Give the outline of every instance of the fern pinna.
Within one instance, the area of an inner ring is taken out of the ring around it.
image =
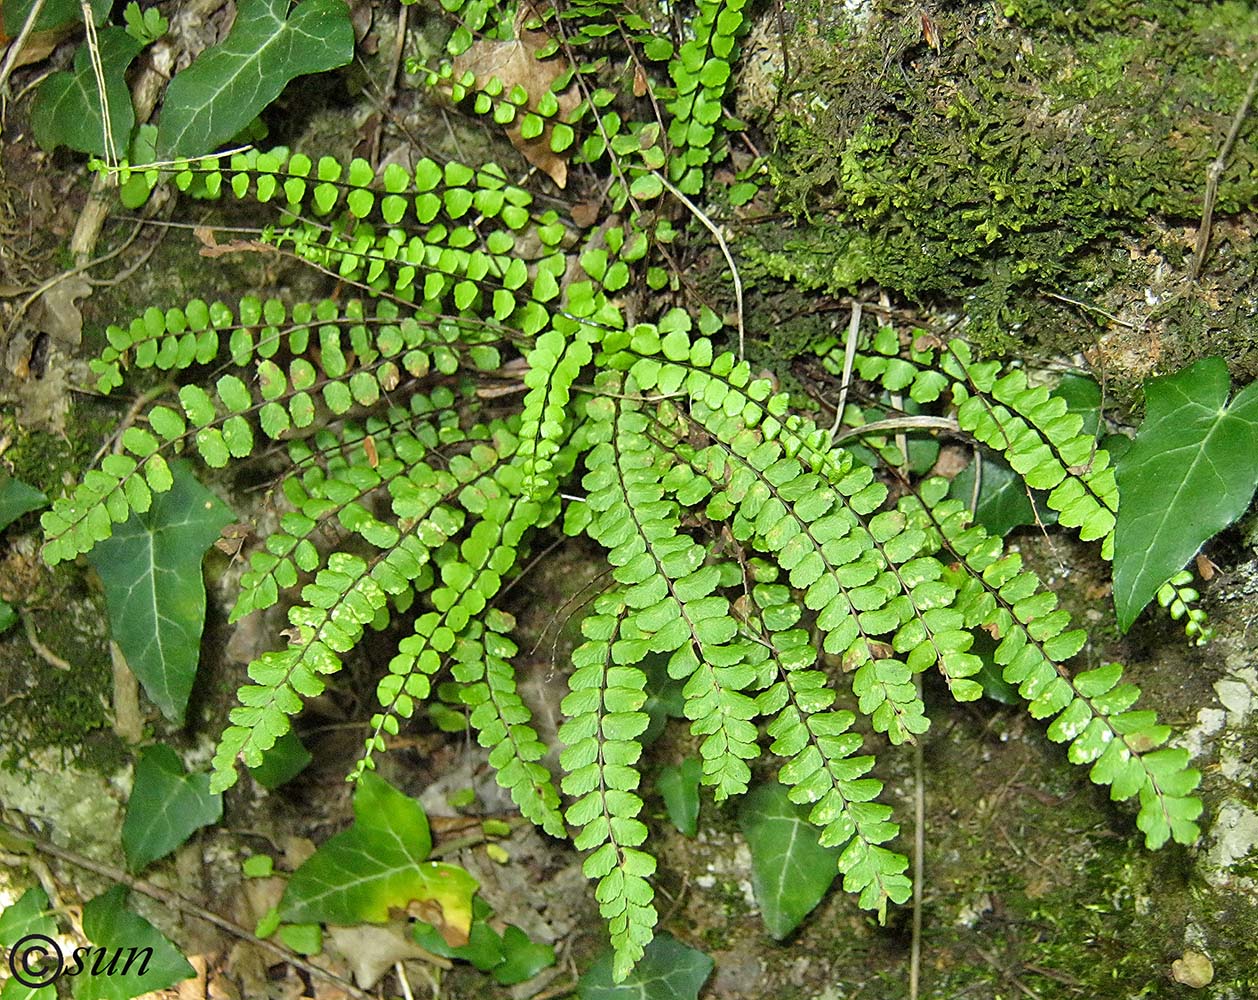
[[[93,370],[104,393],[136,370],[154,369],[184,379],[121,436],[121,446],[43,517],[50,563],[83,554],[171,485],[170,459],[192,453],[214,469],[250,459],[264,439],[285,443],[292,463],[274,492],[280,524],[251,555],[231,620],[268,608],[293,592],[288,646],[255,659],[214,759],[214,789],[232,786],[238,762],[256,766],[369,629],[401,621],[407,630],[377,687],[378,704],[357,776],[449,674],[500,780],[526,817],[556,837],[571,832],[610,930],[618,979],[641,957],[656,922],[639,771],[652,657],[680,684],[705,783],[719,800],[747,791],[765,734],[792,800],[806,807],[824,845],[838,847],[845,888],[877,912],[911,894],[897,830],[855,723],[858,710],[892,743],[910,742],[930,727],[914,676],[934,667],[958,701],[979,698],[977,629],[997,638],[994,660],[1067,752],[1118,800],[1139,797],[1138,823],[1150,847],[1197,838],[1196,773],[1114,664],[1077,672],[1067,666],[1087,641],[1037,578],[932,478],[894,497],[876,472],[794,408],[790,397],[714,341],[723,323],[707,308],[696,319],[677,306],[635,322],[618,299],[636,278],[660,289],[674,224],[643,207],[669,189],[696,196],[726,152],[722,98],[743,23],[738,0],[701,0],[680,47],[610,3],[583,3],[537,15],[566,66],[551,90],[578,86],[578,105],[560,122],[557,104],[442,66],[429,71],[430,82],[499,122],[535,115],[527,130],[590,171],[607,171],[613,218],[582,234],[495,165],[421,160],[410,170],[271,149],[147,168],[132,175],[150,187],[165,175],[190,195],[276,202],[280,220],[258,244],[291,254],[357,288],[363,297],[288,304],[277,299],[150,308],[127,327],[113,326]],[[859,347],[855,371],[878,389],[953,410],[962,429],[999,451],[1081,537],[1111,545],[1115,499],[1112,468],[1061,402],[992,362],[975,362],[962,341],[921,348],[884,331]],[[563,702],[559,788],[515,683],[511,618],[495,605],[541,530],[589,535],[607,552],[612,579],[586,615]],[[612,64],[588,55],[603,45],[652,70],[671,122],[633,121],[608,106],[625,98],[599,85]],[[476,387],[510,362],[524,371],[519,412],[503,417],[481,409]],[[466,3],[464,13],[484,27],[489,5]],[[850,683],[854,708],[840,708],[839,687]],[[491,30],[513,31],[508,10]]]

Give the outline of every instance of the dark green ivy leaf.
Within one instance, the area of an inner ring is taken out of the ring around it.
[[[194,478],[183,463],[174,463],[174,486],[167,492],[153,495],[151,510],[143,514],[133,512],[127,521],[114,527],[113,535],[99,544],[87,555],[104,583],[113,635],[149,697],[169,720],[180,726],[196,672],[205,613],[205,591],[201,566],[204,554],[234,517],[229,509]]]
[[[34,135],[41,148],[51,151],[62,145],[81,152],[103,156],[107,155],[99,90],[87,45],[82,45],[76,53],[73,70],[54,73],[40,84],[31,115]],[[134,111],[124,72],[145,45],[118,27],[109,27],[98,32],[98,44],[109,107],[109,115],[116,155],[125,155],[134,123]]]
[[[129,1000],[134,997],[157,993],[178,982],[192,977],[196,972],[175,946],[146,920],[125,908],[127,890],[122,885],[116,887],[90,901],[83,906],[83,928],[93,947],[90,953],[81,956],[82,971],[74,977],[74,994],[77,1000]],[[74,970],[74,962],[67,960],[67,974]]]
[[[1251,384],[1228,402],[1230,380],[1226,363],[1218,357],[1205,359],[1173,375],[1151,379],[1145,386],[1147,410],[1133,446],[1117,461],[1116,472],[1120,500],[1114,539],[1114,597],[1119,627],[1125,632],[1167,579],[1185,566],[1202,544],[1241,516],[1249,507],[1258,483],[1258,383]]]
[[[671,822],[683,835],[694,838],[697,832],[697,822],[700,806],[699,786],[702,775],[702,764],[697,758],[689,757],[676,766],[670,765],[662,768],[656,783],[662,797]]]
[[[158,130],[158,155],[163,159],[204,154],[234,136],[274,100],[294,77],[335,69],[351,61],[355,39],[348,6],[343,0],[305,0],[290,10],[289,0],[239,0],[234,25],[225,40],[201,53],[191,65],[176,75],[167,89]]]
[[[643,956],[621,984],[614,983],[612,977],[613,956],[609,951],[580,979],[578,990],[581,1000],[696,1000],[714,965],[713,960],[704,953],[683,944],[666,932],[657,934],[646,948]]]
[[[161,743],[146,750],[136,767],[135,779],[122,830],[122,841],[129,868],[135,873],[179,847],[198,829],[218,821],[222,815],[222,797],[209,791],[209,776],[205,774],[188,774],[175,751]]]
[[[48,503],[47,497],[41,492],[22,481],[0,472],[0,532],[21,515],[44,506]]]
[[[790,801],[787,789],[777,782],[761,784],[746,795],[740,808],[739,823],[751,851],[753,888],[768,932],[777,940],[785,938],[822,899],[838,873],[839,849],[819,846],[817,828],[808,822],[806,809]]]

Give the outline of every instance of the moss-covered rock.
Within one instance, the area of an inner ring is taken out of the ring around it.
[[[988,350],[1007,352],[1030,341],[1065,352],[1106,346],[1098,325],[1116,337],[1109,354],[1122,355],[1122,331],[1139,330],[1140,359],[1101,356],[1132,378],[1210,353],[1225,353],[1238,375],[1258,375],[1258,353],[1253,350],[1255,284],[1244,227],[1227,225],[1258,198],[1258,152],[1241,138],[1230,156],[1218,189],[1216,234],[1200,286],[1187,281],[1207,170],[1244,98],[1258,34],[1258,12],[1245,3],[1006,0],[1001,14],[985,1],[936,6],[933,31],[924,31],[922,7],[888,0],[819,18],[800,17],[788,36],[787,77],[775,105],[765,98],[740,110],[760,119],[774,140],[771,167],[780,203],[799,224],[759,226],[745,246],[754,276],[775,276],[834,296],[872,284],[916,303],[963,311],[967,335]]]

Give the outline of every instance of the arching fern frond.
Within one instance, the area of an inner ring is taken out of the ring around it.
[[[614,974],[622,979],[642,955],[651,938],[658,916],[652,903],[653,891],[647,879],[656,872],[656,860],[640,848],[647,836],[647,827],[637,818],[644,804],[636,792],[641,778],[636,766],[642,753],[639,738],[648,726],[648,716],[641,710],[646,700],[646,675],[638,664],[648,640],[629,624],[633,613],[622,590],[599,597],[580,628],[586,641],[573,652],[569,690],[560,707],[566,719],[557,736],[566,746],[559,761],[565,772],[562,789],[575,800],[566,809],[567,821],[578,829],[573,845],[589,854],[582,865],[586,877],[596,882],[600,912],[608,923],[614,954]]]

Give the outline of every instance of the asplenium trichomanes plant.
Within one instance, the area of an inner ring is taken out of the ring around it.
[[[233,785],[238,760],[255,766],[370,628],[393,622],[407,632],[376,689],[380,703],[357,775],[449,673],[502,783],[528,819],[584,850],[623,979],[653,935],[652,858],[638,788],[648,657],[661,657],[684,688],[685,710],[703,762],[703,780],[719,801],[746,791],[766,733],[783,782],[839,857],[845,888],[874,911],[909,897],[905,856],[886,845],[898,835],[850,710],[836,707],[836,688],[850,684],[860,711],[896,745],[929,728],[913,674],[935,668],[959,701],[980,697],[975,630],[996,637],[995,660],[1057,742],[1118,800],[1139,796],[1138,824],[1150,847],[1197,838],[1197,776],[1152,712],[1131,709],[1139,694],[1115,663],[1079,672],[1067,666],[1087,641],[1050,591],[931,478],[897,494],[734,353],[716,345],[721,319],[672,304],[632,321],[618,300],[643,279],[656,288],[674,231],[665,203],[683,193],[718,208],[731,195],[711,178],[734,128],[722,106],[743,21],[741,0],[699,0],[680,44],[622,7],[599,1],[537,12],[563,68],[551,89],[575,87],[579,101],[563,122],[552,96],[437,66],[428,76],[462,102],[547,142],[607,189],[605,224],[579,233],[496,165],[431,161],[383,169],[276,149],[151,168],[193,194],[277,202],[281,221],[264,240],[355,285],[362,299],[152,307],[127,327],[112,326],[94,370],[104,392],[120,385],[126,368],[183,373],[178,392],[148,409],[112,454],[44,517],[50,563],[84,553],[171,484],[168,456],[192,452],[213,469],[250,459],[262,438],[285,442],[292,460],[273,497],[283,516],[249,562],[232,621],[298,593],[286,647],[255,659],[214,761],[214,788]],[[1116,495],[1112,466],[1063,401],[992,361],[976,362],[964,342],[907,343],[885,330],[858,351],[855,370],[878,389],[951,410],[963,430],[1002,454],[1081,537],[1111,547]],[[515,685],[511,618],[494,605],[538,533],[557,525],[603,546],[613,581],[586,613],[564,700],[558,788]],[[491,417],[479,408],[477,383],[507,365],[524,373],[517,412]],[[510,39],[514,13],[469,1],[462,10],[474,27]]]

